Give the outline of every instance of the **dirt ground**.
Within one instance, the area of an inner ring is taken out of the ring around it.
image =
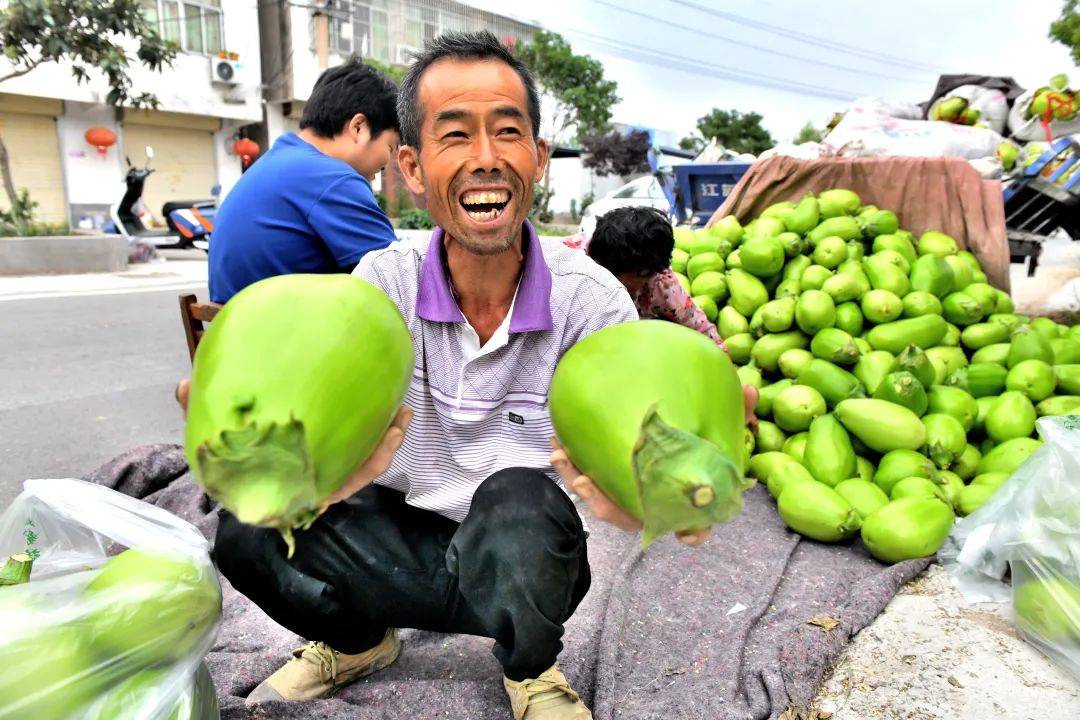
[[[1080,717],[1080,685],[1019,637],[1001,606],[990,604],[968,605],[951,585],[941,566],[936,564],[901,590],[878,619],[856,636],[825,681],[809,716],[837,720],[1029,720]]]

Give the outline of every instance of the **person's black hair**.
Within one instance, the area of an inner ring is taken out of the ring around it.
[[[403,78],[399,95],[397,112],[400,124],[402,144],[419,148],[423,114],[419,99],[419,88],[421,77],[425,70],[437,61],[447,58],[479,60],[492,59],[506,63],[516,72],[525,86],[527,99],[527,112],[532,125],[534,139],[538,137],[540,124],[540,103],[535,81],[527,66],[522,62],[489,31],[467,33],[448,33],[436,37],[427,44],[423,51],[415,55],[415,59]]]
[[[622,207],[610,211],[599,217],[587,249],[590,258],[615,275],[625,272],[642,272],[659,273],[669,267],[674,244],[673,228],[670,220],[666,214],[652,207]]]
[[[331,138],[341,133],[350,119],[357,114],[364,114],[373,139],[386,129],[398,130],[397,109],[398,88],[391,80],[374,68],[365,64],[354,56],[343,64],[326,70],[319,77],[304,108],[299,124],[301,129],[309,128],[320,137]]]

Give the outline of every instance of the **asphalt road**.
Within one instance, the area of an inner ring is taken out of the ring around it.
[[[178,309],[177,290],[0,302],[0,509],[7,506],[28,478],[79,477],[128,448],[147,443],[182,442],[182,416],[172,397],[176,381],[191,372]]]

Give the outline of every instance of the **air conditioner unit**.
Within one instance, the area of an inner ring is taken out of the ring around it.
[[[227,86],[235,86],[239,82],[238,77],[241,65],[238,61],[217,57],[211,58],[211,82],[216,85]]]
[[[397,49],[397,63],[401,65],[411,65],[413,61],[414,55],[420,52],[418,49],[410,46],[400,45]]]

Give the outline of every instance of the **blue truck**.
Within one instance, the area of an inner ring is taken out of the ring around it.
[[[680,224],[688,224],[694,226],[702,226],[723,203],[735,186],[752,164],[744,162],[722,162],[718,163],[677,165],[673,167],[675,178],[675,204],[676,216]]]

